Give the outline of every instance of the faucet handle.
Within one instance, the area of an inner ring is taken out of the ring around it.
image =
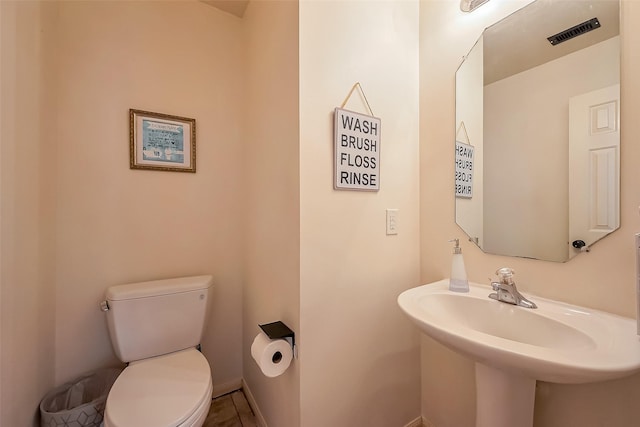
[[[508,267],[505,267],[498,269],[495,274],[497,275],[501,283],[507,283],[511,284],[513,281],[513,276],[516,272],[514,270]]]

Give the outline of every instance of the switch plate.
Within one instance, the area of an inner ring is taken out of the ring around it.
[[[398,235],[398,217],[399,209],[386,209],[386,235]]]

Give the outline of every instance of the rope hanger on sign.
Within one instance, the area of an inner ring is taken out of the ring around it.
[[[466,131],[466,126],[464,125],[464,121],[461,121],[461,122],[456,132],[456,140],[462,142],[466,143],[468,145],[472,145],[468,136],[467,129]],[[461,129],[463,130],[465,138],[465,141],[461,141],[458,137],[459,134]]]
[[[356,82],[352,87],[350,91],[345,99],[342,104],[340,108],[344,109],[345,106],[348,101],[356,88],[356,86],[359,90],[365,102],[367,108],[371,116],[375,116],[371,108],[363,89],[360,83]]]

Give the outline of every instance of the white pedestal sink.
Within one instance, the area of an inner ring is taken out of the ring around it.
[[[460,293],[448,291],[448,279],[404,291],[398,298],[398,303],[407,316],[425,333],[446,346],[475,360],[477,399],[476,427],[532,427],[536,380],[559,383],[585,383],[620,378],[640,371],[640,343],[635,320],[537,297],[529,298],[538,305],[537,309],[524,308],[489,299],[490,287],[470,282],[470,293]]]

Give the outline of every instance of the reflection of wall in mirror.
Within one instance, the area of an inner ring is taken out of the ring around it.
[[[456,127],[457,131],[456,140],[472,145],[474,149],[474,163],[473,198],[456,198],[456,223],[472,238],[481,244],[484,240],[483,231],[483,152],[482,148],[483,140],[483,40],[481,36],[476,45],[471,51],[456,74]],[[460,123],[464,123],[462,129]]]
[[[486,86],[484,93],[485,159],[484,186],[492,191],[485,191],[485,243],[483,247],[487,252],[517,255],[549,260],[566,261],[568,238],[568,101],[570,97],[619,82],[619,36]],[[501,202],[505,193],[512,201],[508,207]]]

